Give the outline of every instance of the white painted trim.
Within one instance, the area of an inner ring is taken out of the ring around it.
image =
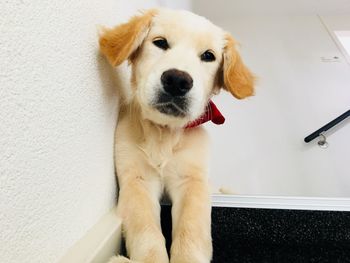
[[[215,207],[225,207],[248,208],[257,208],[280,209],[312,210],[342,211],[350,211],[350,198],[324,198],[302,197],[269,196],[255,196],[233,195],[216,195],[212,195],[212,205]]]
[[[119,254],[120,250],[121,240],[121,220],[116,216],[115,208],[101,218],[99,222],[92,227],[86,234],[86,235],[77,242],[59,262],[60,263],[98,263],[107,262],[114,254]]]
[[[348,53],[345,49],[342,44],[339,40],[335,33],[327,24],[325,19],[320,15],[318,15],[318,17],[321,23],[324,27],[339,50],[349,65],[350,65],[350,57]]]

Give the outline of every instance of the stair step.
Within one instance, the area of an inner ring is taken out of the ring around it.
[[[212,263],[232,263],[237,262],[242,263],[275,262],[279,263],[314,262],[350,262],[350,212],[334,211],[300,210],[269,209],[220,207],[212,207],[212,233],[214,253]],[[171,241],[171,205],[163,205],[161,214],[163,233],[167,241],[167,247],[169,248]]]
[[[214,253],[212,263],[276,263],[335,262],[343,263],[350,262],[350,211],[344,211],[292,210],[281,209],[245,208],[223,207],[212,207],[212,233]],[[168,252],[171,244],[171,205],[162,205],[161,216],[162,230],[166,240]],[[123,250],[125,256],[125,246]]]

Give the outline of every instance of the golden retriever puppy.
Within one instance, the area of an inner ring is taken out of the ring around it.
[[[207,135],[201,126],[188,125],[200,117],[206,110],[211,97],[219,91],[221,87],[230,92],[236,98],[241,99],[253,94],[254,77],[245,66],[236,50],[234,39],[227,33],[204,18],[187,11],[178,11],[163,9],[157,9],[147,11],[112,29],[104,29],[99,40],[101,51],[114,67],[127,60],[133,66],[130,87],[131,99],[123,98],[115,138],[115,162],[120,189],[117,210],[123,221],[123,232],[129,257],[115,257],[109,262],[174,263],[209,263],[212,257],[211,230],[211,203],[207,175]],[[164,193],[172,200],[172,244],[169,258],[161,230],[159,201]]]

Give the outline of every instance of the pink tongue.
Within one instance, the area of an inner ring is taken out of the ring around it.
[[[208,121],[212,121],[215,124],[219,125],[224,123],[225,122],[225,118],[224,117],[220,112],[212,100],[210,100],[206,108],[206,111],[197,119],[189,123],[185,126],[186,130],[188,128],[192,128],[200,125]]]

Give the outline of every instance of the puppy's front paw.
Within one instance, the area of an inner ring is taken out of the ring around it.
[[[132,261],[129,259],[125,257],[121,256],[114,256],[107,262],[110,263],[138,263],[134,261]]]
[[[211,260],[203,258],[204,259],[193,258],[195,259],[187,258],[177,258],[175,259],[171,259],[170,263],[210,263],[211,261]]]
[[[177,240],[178,242],[175,240],[172,245],[171,252],[171,258],[170,263],[211,263],[212,253],[211,243],[209,241],[205,248],[200,248],[193,246],[190,248],[188,248],[189,243],[184,240]],[[184,245],[188,245],[185,248]]]

